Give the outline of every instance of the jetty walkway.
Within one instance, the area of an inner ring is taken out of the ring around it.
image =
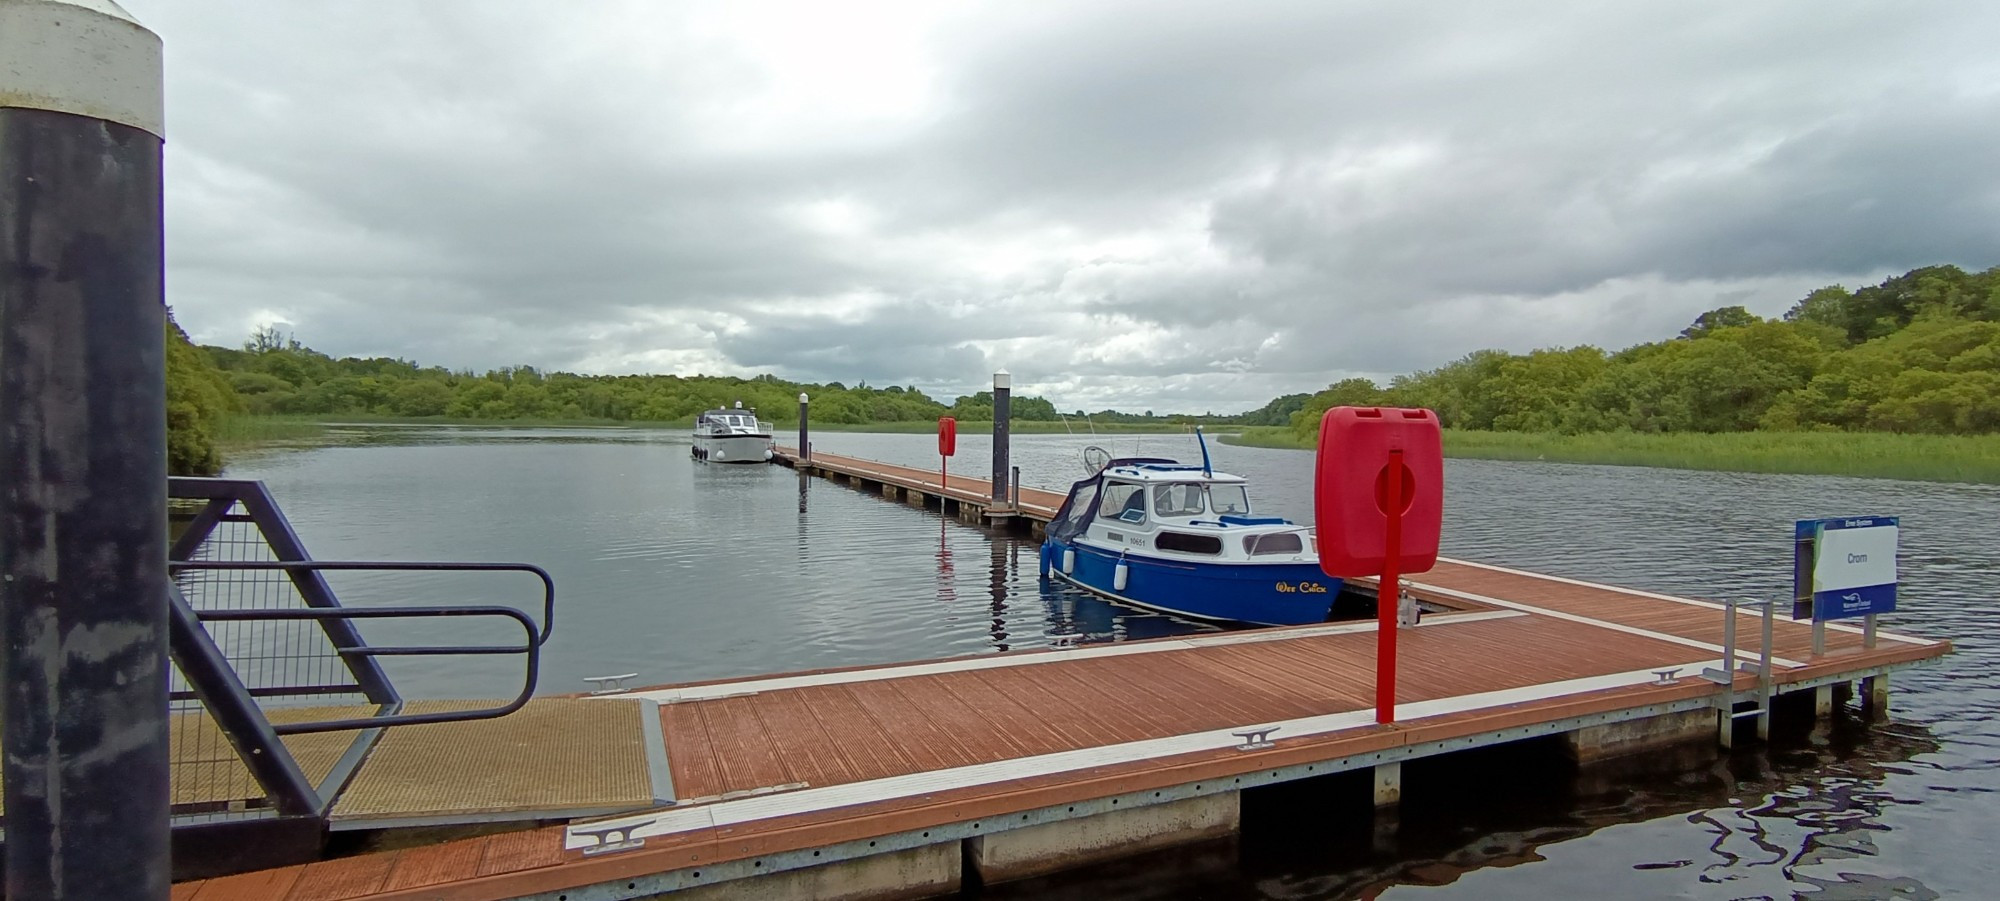
[[[1948,642],[1828,624],[1816,652],[1813,624],[1736,606],[1447,559],[1410,583],[1431,612],[1400,636],[1397,723],[1374,722],[1375,622],[1336,623],[647,687],[580,700],[585,703],[643,703],[658,716],[674,803],[641,811],[186,883],[176,896],[209,901],[239,898],[340,899],[639,898],[676,890],[741,891],[743,897],[915,897],[954,890],[974,871],[986,883],[1032,876],[1096,859],[1232,833],[1245,788],[1348,771],[1370,771],[1377,806],[1397,803],[1405,760],[1551,735],[1581,761],[1694,740],[1726,743],[1769,726],[1773,697],[1808,692],[1814,703],[1788,707],[1826,716],[1838,685],[1859,682],[1864,707],[1883,711],[1891,673],[1948,654]],[[1061,496],[1031,489],[997,502],[983,480],[824,454],[803,461],[787,452],[780,461],[804,471],[993,523],[1047,521]],[[589,772],[590,755],[581,748],[569,767],[541,774],[556,785]]]

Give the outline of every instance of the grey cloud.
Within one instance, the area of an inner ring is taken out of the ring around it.
[[[1991,266],[2000,240],[2000,179],[1988,160],[2000,140],[2000,78],[1986,46],[2000,13],[1984,8],[1689,3],[1530,10],[1486,4],[1006,4],[903,12],[940,17],[928,39],[934,103],[917,119],[757,144],[732,130],[780,114],[764,110],[767,74],[726,35],[689,24],[699,9],[650,4],[259,4],[130,0],[169,48],[169,299],[198,338],[233,344],[259,320],[278,317],[327,352],[402,355],[454,367],[697,367],[966,392],[1002,365],[1064,407],[1235,408],[1356,373],[1383,374],[1436,365],[1478,347],[1629,343],[1669,335],[1702,309],[1738,300],[1772,314],[1818,283],[1862,280],[1936,261]],[[834,234],[798,220],[801,204],[847,201],[867,215],[852,231]],[[859,66],[876,50],[863,40],[826,65]],[[856,296],[883,298],[844,318],[823,313]],[[775,9],[746,27],[784,29],[789,16]],[[1113,354],[1104,345],[1122,332],[1145,337]]]

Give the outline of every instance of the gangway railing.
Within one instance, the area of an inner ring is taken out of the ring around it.
[[[368,717],[285,722],[274,724],[271,730],[277,735],[452,722],[496,718],[518,710],[531,699],[538,680],[541,647],[547,636],[538,634],[536,623],[516,608],[488,605],[457,606],[428,605],[424,606],[366,608],[276,608],[194,612],[194,618],[201,622],[231,622],[273,620],[307,620],[325,622],[333,620],[498,617],[518,622],[526,635],[521,645],[456,645],[364,646],[339,650],[343,656],[360,657],[416,656],[480,656],[520,654],[525,658],[522,686],[513,699],[504,705],[466,710],[417,714],[384,714]]]
[[[262,483],[248,480],[173,478],[169,490],[181,513],[170,555],[169,639],[175,679],[170,696],[174,734],[177,831],[221,824],[239,828],[261,818],[310,824],[321,834],[336,800],[388,728],[498,718],[519,710],[532,699],[538,682],[542,647],[553,634],[555,583],[545,569],[524,563],[314,561]],[[517,607],[487,603],[346,607],[336,597],[325,574],[342,572],[497,573],[530,575],[539,586],[539,618]],[[380,663],[383,658],[520,655],[521,682],[509,701],[462,709],[412,709]],[[522,630],[518,641],[370,645],[358,627],[364,622],[473,622],[507,623]],[[351,731],[352,738],[318,736]]]

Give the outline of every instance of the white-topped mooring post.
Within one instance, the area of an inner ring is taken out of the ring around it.
[[[163,102],[160,40],[110,0],[0,0],[0,686],[4,686],[5,895],[25,899],[168,899],[170,891],[166,500],[162,179]]]
[[[799,460],[806,460],[810,458],[809,447],[808,415],[809,399],[807,393],[801,392],[798,397],[799,408],[798,413],[798,438],[797,455]]]
[[[1009,497],[1008,486],[1010,474],[1011,404],[1011,376],[1004,368],[993,375],[993,466],[991,484],[993,502],[997,505],[1007,504]]]

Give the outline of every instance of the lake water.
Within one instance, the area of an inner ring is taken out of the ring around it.
[[[1400,830],[1377,834],[1339,781],[1271,788],[1247,798],[1243,840],[1152,856],[983,892],[987,897],[1156,898],[1993,898],[2000,867],[1990,846],[2000,835],[2000,645],[1993,606],[2000,598],[2000,487],[1456,460],[1447,462],[1446,555],[1696,597],[1788,594],[1793,519],[1885,513],[1902,516],[1901,609],[1885,626],[1953,640],[1957,651],[1941,665],[1895,677],[1891,722],[1868,726],[1844,715],[1830,731],[1790,733],[1729,755],[1576,774],[1541,755],[1500,750],[1408,770]],[[1042,647],[1059,634],[1094,642],[1156,637],[1206,628],[1037,584],[1035,546],[777,467],[694,464],[685,434],[658,430],[342,429],[329,447],[261,452],[235,460],[227,475],[265,480],[316,558],[519,561],[544,565],[559,584],[557,626],[543,665],[542,691],[582,691],[585,676],[634,672],[647,684]],[[1027,485],[1060,489],[1082,475],[1082,448],[1199,459],[1188,436],[1016,436],[1013,455]],[[346,603],[531,602],[528,585],[498,577],[339,574],[334,586]],[[1257,511],[1310,520],[1310,453],[1210,445],[1217,468],[1252,477]],[[499,661],[396,660],[390,672],[409,696],[482,697],[509,694],[519,673]],[[816,449],[913,465],[936,464],[930,435],[817,433]],[[987,475],[989,440],[962,435],[954,471]]]

